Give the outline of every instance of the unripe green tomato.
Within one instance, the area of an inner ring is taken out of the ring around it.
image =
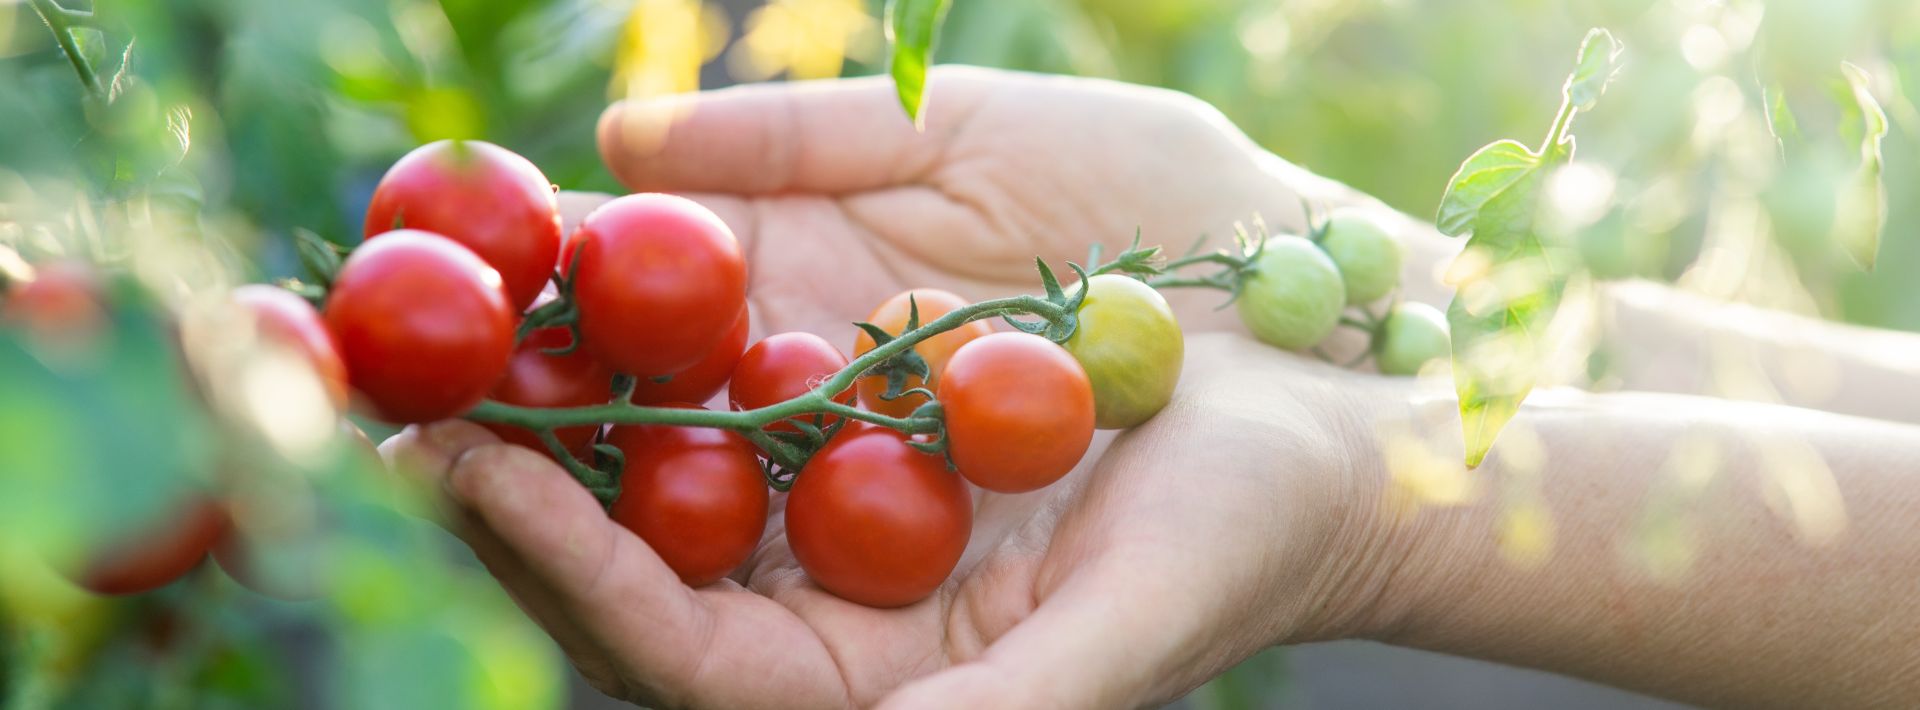
[[[1326,252],[1302,237],[1288,235],[1269,238],[1255,265],[1256,271],[1246,279],[1236,303],[1241,320],[1259,340],[1281,348],[1299,350],[1313,346],[1330,334],[1337,325],[1346,300],[1346,292],[1340,271]]]
[[[1169,403],[1179,378],[1184,356],[1184,337],[1167,302],[1156,290],[1137,279],[1115,273],[1092,276],[1087,282],[1089,290],[1078,313],[1078,327],[1063,345],[1085,369],[1094,392],[1096,427],[1103,429],[1126,429],[1148,420]]]
[[[1374,346],[1376,363],[1381,373],[1389,375],[1415,375],[1429,361],[1450,356],[1449,327],[1444,315],[1437,309],[1424,303],[1406,302],[1398,305],[1389,313],[1377,334]]]
[[[1339,269],[1344,283],[1347,303],[1353,305],[1370,303],[1386,296],[1399,284],[1403,255],[1401,246],[1378,222],[1363,212],[1348,210],[1334,213],[1328,221],[1320,244]]]

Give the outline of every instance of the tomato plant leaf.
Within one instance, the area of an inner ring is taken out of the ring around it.
[[[890,51],[888,65],[902,107],[917,128],[924,128],[925,80],[940,28],[951,0],[887,0],[884,12],[884,24]]]
[[[1541,159],[1525,146],[1509,138],[1486,145],[1467,158],[1449,181],[1438,210],[1435,225],[1442,233],[1451,236],[1459,236],[1469,229],[1482,206],[1540,166]]]
[[[1435,223],[1447,235],[1469,234],[1468,241],[1449,278],[1457,290],[1447,312],[1452,341],[1453,376],[1461,414],[1466,466],[1477,468],[1537,382],[1539,363],[1544,360],[1542,332],[1557,310],[1566,282],[1565,273],[1550,259],[1536,222],[1546,175],[1573,158],[1574,142],[1570,132],[1575,115],[1593,105],[1618,67],[1621,46],[1606,30],[1594,29],[1583,40],[1574,71],[1563,86],[1562,104],[1546,139],[1537,151],[1507,139],[1488,145],[1469,157],[1450,181]]]
[[[1856,65],[1844,62],[1841,66],[1849,94],[1862,123],[1860,139],[1860,163],[1851,178],[1841,186],[1833,231],[1835,239],[1856,265],[1869,272],[1874,268],[1886,219],[1886,200],[1882,174],[1882,140],[1888,131],[1888,118],[1869,89],[1870,77]]]

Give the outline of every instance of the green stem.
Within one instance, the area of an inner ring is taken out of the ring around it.
[[[1551,159],[1571,129],[1571,125],[1578,110],[1574,105],[1570,96],[1563,96],[1563,101],[1556,115],[1553,123],[1545,142],[1539,150],[1539,154],[1546,158]]]
[[[1178,288],[1213,288],[1226,291],[1232,291],[1232,284],[1213,277],[1179,277],[1167,276],[1147,280],[1147,284],[1155,289]]]
[[[105,101],[107,92],[91,64],[80,51],[72,34],[74,27],[92,19],[92,13],[70,10],[52,0],[28,0],[52,32],[58,45],[91,95],[96,99]]]

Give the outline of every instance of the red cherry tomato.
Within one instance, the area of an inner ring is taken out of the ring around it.
[[[226,517],[219,503],[211,497],[197,496],[187,501],[161,524],[113,543],[87,561],[76,581],[83,587],[98,594],[119,595],[139,594],[157,589],[185,575],[198,565],[220,539],[226,527]]]
[[[981,337],[959,348],[945,366],[937,394],[944,408],[950,456],[962,475],[977,486],[998,492],[1015,493],[1039,489],[1059,479],[1074,467],[1090,445],[1095,425],[1094,397],[1088,376],[1069,352],[1043,337],[1019,332],[1003,332]]]
[[[722,579],[751,555],[763,534],[769,507],[769,492],[753,446],[739,434],[721,429],[656,425],[633,425],[612,427],[607,440],[626,455],[620,494],[610,510],[611,517],[643,539],[688,586],[702,586]],[[692,405],[678,404],[669,406],[698,409]]]
[[[490,397],[503,403],[528,407],[561,408],[600,405],[610,402],[612,372],[581,350],[563,355],[549,355],[546,350],[562,348],[572,342],[572,336],[566,328],[545,328],[530,334],[515,350],[508,364],[506,374],[493,388]],[[548,449],[534,432],[507,424],[483,423],[485,427],[507,442],[551,455]],[[597,425],[556,428],[555,435],[566,448],[577,455],[583,453],[597,431]]]
[[[924,324],[967,305],[964,299],[952,293],[937,289],[916,289],[898,294],[884,302],[866,320],[895,336],[903,333],[913,306],[917,305],[920,323]],[[990,321],[972,321],[956,329],[935,335],[914,346],[913,350],[926,361],[930,374],[925,383],[919,377],[909,377],[905,390],[923,386],[930,390],[937,387],[942,369],[955,350],[974,339],[994,332]],[[857,381],[859,397],[862,405],[873,411],[896,417],[907,417],[919,406],[927,402],[927,397],[919,394],[904,395],[890,401],[881,399],[887,388],[886,377],[870,376]],[[873,338],[863,331],[856,338],[853,357],[857,358],[875,347]]]
[[[848,359],[821,336],[803,332],[790,332],[772,335],[755,344],[742,355],[729,384],[729,401],[734,410],[750,410],[779,403],[805,394],[847,366]],[[851,404],[855,392],[851,388],[832,397],[843,404]],[[783,421],[770,426],[770,430],[798,431],[790,423]],[[831,425],[838,417],[826,416],[820,418],[821,426]]]
[[[669,375],[695,365],[727,335],[746,303],[747,269],[740,247],[727,225],[702,205],[678,196],[648,193],[615,198],[588,214],[570,240],[579,251],[571,276],[585,348],[615,370],[640,377]]]
[[[336,407],[343,408],[347,405],[348,379],[344,363],[318,312],[304,299],[284,289],[264,284],[252,284],[236,288],[229,294],[232,300],[252,313],[261,338],[295,351],[307,361],[321,380]]]
[[[369,240],[391,230],[406,228],[437,232],[471,249],[499,273],[516,313],[526,308],[536,298],[550,278],[562,241],[561,221],[552,185],[532,162],[500,146],[485,142],[442,140],[415,148],[392,166],[375,189],[365,219],[364,234]]]
[[[899,607],[921,600],[935,591],[953,570],[967,545],[972,523],[972,498],[964,481],[946,468],[944,458],[913,449],[899,432],[877,427],[843,431],[812,456],[797,478],[786,502],[785,525],[792,552],[805,572],[821,587],[843,599],[874,607]]]
[[[0,323],[25,329],[32,336],[59,345],[83,345],[93,335],[105,327],[108,315],[103,304],[102,284],[97,273],[87,264],[76,262],[57,262],[40,266],[31,281],[11,285],[0,308]]]
[[[725,338],[692,367],[672,375],[667,383],[658,383],[649,378],[639,378],[633,399],[636,404],[654,405],[672,402],[707,402],[724,388],[747,346],[750,323],[749,309],[743,308]]]
[[[400,230],[363,244],[347,259],[335,279],[323,315],[347,366],[351,385],[367,399],[377,417],[398,423],[426,422],[454,416],[478,403],[504,374],[514,345],[514,316],[496,272],[472,252],[445,237],[415,230]]]

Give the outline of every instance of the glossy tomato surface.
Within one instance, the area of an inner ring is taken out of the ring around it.
[[[621,449],[626,459],[620,494],[609,512],[613,519],[639,536],[689,586],[701,586],[720,580],[747,559],[758,545],[768,517],[770,495],[753,446],[736,432],[710,428],[657,425],[627,425],[612,427],[606,442]]]
[[[1089,289],[1078,313],[1078,327],[1063,345],[1084,368],[1094,389],[1097,427],[1104,429],[1126,429],[1145,422],[1168,404],[1178,383],[1184,361],[1184,336],[1166,300],[1154,289],[1135,278],[1117,274],[1096,275],[1086,282]]]
[[[670,375],[695,365],[728,335],[746,304],[747,268],[739,244],[726,224],[703,205],[677,196],[645,192],[609,201],[585,217],[569,243],[579,252],[570,272],[585,348],[616,371],[643,377]]]
[[[396,423],[426,422],[454,416],[478,403],[505,372],[513,347],[515,316],[495,271],[472,252],[447,238],[427,232],[408,230],[388,233],[359,247],[345,262],[335,279],[322,315],[347,367],[350,384],[364,397],[375,416]]]
[[[946,365],[937,394],[944,407],[949,454],[961,474],[977,486],[998,492],[1017,493],[1040,489],[1069,473],[1090,445],[1095,426],[1094,392],[1085,371],[1067,351],[1043,337],[1019,332],[1004,332],[981,337],[959,348]]]
[[[601,405],[610,402],[613,373],[582,350],[560,355],[548,354],[549,350],[563,349],[573,341],[567,328],[543,328],[532,333],[515,348],[504,377],[492,388],[489,398],[508,404],[544,408],[565,408]],[[488,422],[482,425],[506,442],[516,444],[551,456],[549,449],[534,432],[507,424]],[[565,448],[577,455],[584,453],[599,427],[589,425],[557,428],[555,434]]]
[[[747,346],[750,327],[750,309],[743,308],[729,333],[698,362],[686,369],[672,375],[666,383],[658,382],[651,378],[639,378],[634,393],[633,402],[644,405],[655,405],[673,402],[705,403],[719,393],[726,385]]]
[[[157,589],[185,575],[201,563],[221,537],[226,527],[226,517],[219,503],[211,496],[193,496],[157,524],[109,543],[89,558],[76,581],[83,587],[98,594],[117,595],[139,594]]]
[[[344,409],[348,402],[348,376],[339,352],[318,311],[303,298],[279,287],[262,284],[251,284],[235,288],[230,295],[231,299],[252,314],[260,339],[291,350],[305,360],[319,377],[337,409]]]
[[[396,162],[375,187],[362,230],[368,240],[395,229],[417,229],[441,234],[469,248],[499,272],[516,314],[531,304],[548,281],[561,246],[562,230],[553,186],[534,164],[512,151],[487,142],[442,140],[418,147]]]
[[[848,360],[830,343],[819,336],[804,332],[790,332],[771,335],[747,349],[736,366],[729,387],[730,406],[736,410],[750,410],[772,405],[806,394],[847,366]],[[843,404],[850,404],[854,399],[852,387],[832,397]],[[795,430],[788,422],[778,422],[768,429]],[[831,425],[839,417],[825,416],[820,418],[821,426]]]
[[[872,607],[896,607],[914,603],[932,594],[952,573],[966,547],[972,526],[972,497],[963,479],[946,468],[944,458],[913,449],[899,432],[880,428],[849,428],[815,453],[800,473],[786,501],[785,525],[792,551],[805,572],[819,586],[844,599]]]
[[[896,336],[904,332],[913,306],[917,306],[920,324],[924,324],[969,304],[960,296],[943,290],[923,288],[903,292],[888,299],[871,313],[866,321]],[[994,328],[988,320],[970,322],[955,329],[935,335],[915,345],[913,349],[928,364],[930,379],[924,382],[918,377],[909,377],[905,390],[923,387],[932,390],[937,386],[942,370],[954,351],[971,340],[992,333]],[[870,376],[856,381],[861,404],[870,410],[896,417],[907,417],[919,406],[928,402],[922,394],[904,395],[889,401],[881,398],[887,389],[886,377]],[[857,358],[875,347],[874,339],[863,330],[856,336],[853,357]]]

